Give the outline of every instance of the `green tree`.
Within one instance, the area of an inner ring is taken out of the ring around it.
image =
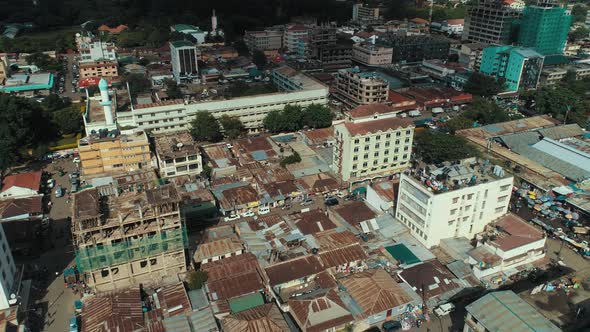
[[[279,111],[272,111],[267,115],[263,121],[264,127],[271,132],[277,133],[280,132],[287,132],[300,130],[303,126],[302,119],[303,121],[303,112],[301,107],[297,105],[286,105],[283,110]]]
[[[146,66],[150,64],[151,63],[150,59],[146,58],[147,57],[143,57],[139,59],[138,64],[142,66]]]
[[[486,98],[494,96],[503,91],[503,84],[499,83],[494,77],[489,76],[479,73],[473,73],[469,78],[464,87],[464,91],[470,93],[474,95],[479,96]]]
[[[199,111],[196,116],[191,122],[191,127],[190,131],[194,139],[198,141],[202,141],[217,142],[221,140],[223,136],[222,136],[219,124],[212,114],[206,111]]]
[[[69,100],[67,102],[58,95],[56,94],[51,94],[45,98],[42,102],[41,104],[43,108],[47,111],[52,112],[66,107],[70,105]]]
[[[27,148],[34,147],[40,142],[45,142],[49,140],[54,136],[54,132],[51,127],[50,122],[40,105],[23,98],[4,94],[0,94],[0,170],[3,172],[21,158],[21,151]]]
[[[464,138],[459,136],[450,135],[438,132],[426,131],[426,132],[416,135],[416,152],[419,157],[427,163],[439,163],[445,161],[452,161],[480,155],[479,151]]]
[[[252,58],[253,63],[257,66],[258,69],[263,69],[267,64],[267,58],[266,56],[262,51],[258,50],[254,50]]]
[[[580,27],[570,32],[568,37],[569,41],[573,42],[586,38],[590,35],[590,29],[589,29],[585,27]]]
[[[332,124],[333,115],[329,108],[323,105],[317,104],[312,104],[304,109],[302,117],[302,125],[312,128],[323,128],[330,127]]]
[[[473,125],[473,120],[467,118],[463,116],[457,116],[453,118],[452,118],[445,123],[447,128],[451,134],[453,134],[457,131],[462,129],[471,128]]]
[[[208,276],[207,272],[203,271],[192,271],[188,273],[187,278],[188,287],[190,290],[201,289],[206,281],[208,280]]]
[[[284,158],[280,161],[280,166],[284,168],[286,167],[286,165],[302,162],[300,161],[302,160],[299,154],[295,151],[293,154],[288,156]]]
[[[50,71],[57,71],[61,69],[61,68],[57,60],[53,59],[46,54],[40,52],[36,52],[26,57],[26,60],[29,65],[35,65],[43,70]]]
[[[230,117],[227,115],[223,115],[219,120],[220,123],[224,131],[225,136],[232,140],[237,138],[241,136],[244,132],[245,128],[242,122],[236,117]]]
[[[167,94],[169,98],[175,99],[179,99],[183,97],[182,91],[181,90],[173,79],[165,79],[164,84],[166,87],[166,94]]]
[[[247,56],[249,55],[249,51],[247,46],[245,42],[243,40],[239,40],[235,42],[234,42],[233,46],[236,50],[240,56]]]
[[[68,134],[77,133],[81,131],[82,127],[82,115],[80,111],[79,106],[74,105],[69,107],[53,112],[52,117],[53,122],[58,129],[61,134]]]
[[[148,38],[147,38],[150,45],[154,47],[158,47],[165,43],[169,36],[169,34],[157,28],[156,28],[149,34]]]
[[[123,77],[123,83],[128,83],[129,85],[130,94],[133,96],[137,96],[137,94],[148,92],[151,88],[151,83],[144,75],[140,74],[129,74]]]
[[[475,98],[469,106],[468,106],[463,114],[464,117],[473,121],[477,121],[481,124],[491,124],[510,120],[510,116],[493,101],[481,98]]]
[[[587,7],[583,4],[575,4],[572,9],[571,11],[572,19],[573,17],[573,22],[585,22],[587,13],[588,11]]]
[[[282,130],[281,117],[281,111],[279,110],[274,110],[270,112],[269,112],[265,118],[264,117],[263,124],[264,128],[273,133],[279,132]]]

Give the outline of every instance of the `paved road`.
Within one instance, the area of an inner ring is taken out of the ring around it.
[[[72,92],[73,85],[72,84],[72,80],[74,79],[73,72],[73,65],[76,64],[75,54],[67,54],[67,65],[65,83],[65,91],[60,95],[64,97],[69,97],[73,101],[78,101],[83,94],[79,92]]]

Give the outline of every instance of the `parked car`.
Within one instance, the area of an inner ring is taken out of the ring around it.
[[[247,211],[247,212],[242,213],[242,217],[251,217],[255,216],[255,213],[251,211]]]
[[[50,189],[54,187],[55,183],[55,180],[53,179],[48,179],[46,183],[47,183],[47,188],[51,188]]]
[[[73,193],[77,192],[78,190],[78,185],[77,183],[73,183],[71,187],[71,188],[70,192]]]
[[[339,203],[338,199],[335,197],[330,197],[326,199],[324,203],[327,206],[331,206],[338,205]]]
[[[436,315],[440,317],[445,316],[451,313],[455,309],[455,305],[451,303],[446,303],[437,307],[434,311],[436,314]]]
[[[63,189],[59,186],[58,186],[55,192],[55,196],[58,198],[63,196],[64,194]]]
[[[313,199],[309,198],[306,198],[301,204],[303,206],[305,206],[310,205],[314,203]]]
[[[270,208],[266,206],[263,206],[258,208],[258,214],[261,215],[267,214],[270,213]]]
[[[401,330],[402,326],[400,322],[398,321],[386,321],[383,325],[383,331],[386,332],[391,332]]]
[[[74,163],[80,163],[80,158],[79,157],[75,157],[73,160]]]
[[[229,216],[224,218],[224,221],[229,222],[229,221],[233,221],[238,219],[241,217],[238,215],[229,215]]]

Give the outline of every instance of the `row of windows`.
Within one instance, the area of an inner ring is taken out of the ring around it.
[[[372,164],[373,166],[377,166],[381,163],[379,163],[379,160],[374,160]],[[382,163],[381,164],[388,164],[389,162],[389,158],[384,158]],[[363,162],[362,167],[363,168],[367,168],[368,166],[368,162]],[[358,164],[353,164],[352,169],[355,170],[358,168]],[[398,157],[396,155],[393,159],[393,161],[397,161],[398,159]],[[404,154],[403,159],[407,159],[407,155],[405,155]],[[393,164],[392,167],[398,166],[397,165],[397,164]]]
[[[371,137],[369,136],[364,138],[364,142],[367,143],[371,141]],[[377,141],[381,140],[381,134],[379,134],[373,137]],[[392,135],[391,133],[387,133],[386,135],[385,133],[385,139],[390,139]],[[395,134],[396,137],[400,137],[402,133],[401,131],[397,131]],[[360,144],[361,140],[357,138],[357,139],[354,140],[354,144]],[[409,136],[412,132],[412,130],[406,130],[405,134]],[[405,142],[407,143],[409,142],[409,138],[406,138]],[[399,144],[399,140],[396,140],[396,144]]]
[[[353,150],[354,153],[359,152],[359,148],[357,147],[356,146]],[[403,149],[403,151],[409,151],[409,146],[405,146]],[[369,151],[370,146],[365,146],[364,149],[364,151]],[[394,153],[398,153],[399,152],[399,148],[396,147],[394,150]],[[379,152],[377,151],[378,152],[374,152],[374,157],[378,157],[379,156]],[[390,150],[384,150],[384,154],[387,155],[388,155]],[[390,142],[386,142],[385,147],[389,147],[391,145],[387,144]],[[375,149],[377,149],[380,147],[379,144],[376,144]],[[358,156],[354,156],[353,159],[353,160],[357,160],[358,159]],[[367,159],[368,158],[368,154],[365,154],[366,157],[363,159]],[[356,157],[357,159],[354,159]]]

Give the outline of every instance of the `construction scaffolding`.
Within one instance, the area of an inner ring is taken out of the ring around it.
[[[136,260],[144,259],[175,250],[182,250],[188,248],[188,237],[186,228],[170,229],[165,232],[151,236],[146,236],[142,238],[108,245],[100,245],[89,247],[80,248],[75,251],[77,268],[81,272],[87,272],[105,268],[125,263]]]

